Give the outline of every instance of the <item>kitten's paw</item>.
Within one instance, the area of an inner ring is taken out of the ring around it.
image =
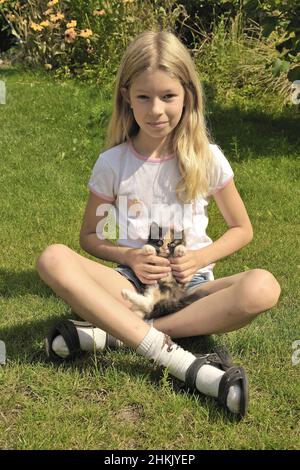
[[[121,294],[124,300],[131,300],[131,291],[127,289],[122,289],[121,292]]]
[[[156,253],[156,251],[154,247],[148,244],[144,245],[142,249],[144,254],[149,255],[155,255]]]
[[[183,245],[179,245],[175,248],[174,253],[175,257],[181,257],[185,255],[187,251],[186,247]]]
[[[144,319],[145,317],[145,313],[143,311],[139,310],[135,310],[133,311],[139,318]]]

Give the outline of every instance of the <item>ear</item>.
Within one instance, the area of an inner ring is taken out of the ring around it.
[[[174,231],[174,239],[182,241],[185,241],[185,235],[184,230],[176,229]]]
[[[155,239],[159,239],[161,235],[160,234],[160,228],[156,222],[152,222],[150,228],[150,235],[153,240]]]
[[[129,91],[127,88],[123,87],[121,87],[120,90],[122,96],[127,103],[131,106]]]

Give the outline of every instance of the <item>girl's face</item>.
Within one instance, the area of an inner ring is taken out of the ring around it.
[[[140,128],[139,135],[150,142],[156,143],[164,141],[169,134],[175,129],[182,115],[184,103],[184,89],[179,81],[170,77],[166,72],[159,70],[154,71],[145,71],[138,76],[133,82],[129,90],[129,95],[123,88],[122,92],[123,96],[131,105],[135,119]]]

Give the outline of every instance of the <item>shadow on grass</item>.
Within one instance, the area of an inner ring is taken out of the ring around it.
[[[43,297],[49,297],[53,296],[53,292],[40,278],[36,270],[32,270],[34,269],[22,271],[17,272],[0,269],[0,296],[4,298],[20,297],[21,296],[27,294],[37,295]]]
[[[299,128],[300,114],[296,115],[294,110],[289,110],[276,116],[254,110],[246,111],[237,106],[232,106],[229,108],[223,108],[219,105],[212,103],[210,107],[211,111],[211,116],[209,120],[209,126],[212,130],[212,134],[214,139],[231,161],[235,161],[239,162],[250,159],[252,160],[266,157],[271,158],[275,158],[279,156],[283,156],[287,158],[291,155],[295,158],[296,149],[299,148],[300,143]]]

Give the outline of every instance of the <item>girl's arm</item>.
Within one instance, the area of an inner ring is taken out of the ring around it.
[[[121,247],[114,244],[107,240],[100,239],[96,234],[97,225],[108,215],[97,216],[96,213],[97,209],[100,205],[104,206],[108,204],[107,200],[101,198],[90,192],[84,215],[82,226],[80,232],[80,246],[87,252],[100,259],[111,261],[121,264],[126,264],[126,256],[131,249],[127,247]]]
[[[210,245],[198,251],[198,260],[201,266],[206,266],[235,252],[249,243],[253,237],[253,229],[244,204],[237,190],[233,180],[231,180],[224,188],[220,190],[214,195],[214,199],[228,227],[228,229],[220,238]]]
[[[190,281],[194,273],[199,269],[217,261],[237,251],[251,241],[253,237],[253,233],[252,226],[243,202],[236,188],[233,179],[222,189],[217,192],[214,196],[215,201],[228,226],[228,230],[217,240],[208,246],[198,250],[188,251],[184,257],[171,259],[171,265],[174,276],[180,282],[185,283]]]

